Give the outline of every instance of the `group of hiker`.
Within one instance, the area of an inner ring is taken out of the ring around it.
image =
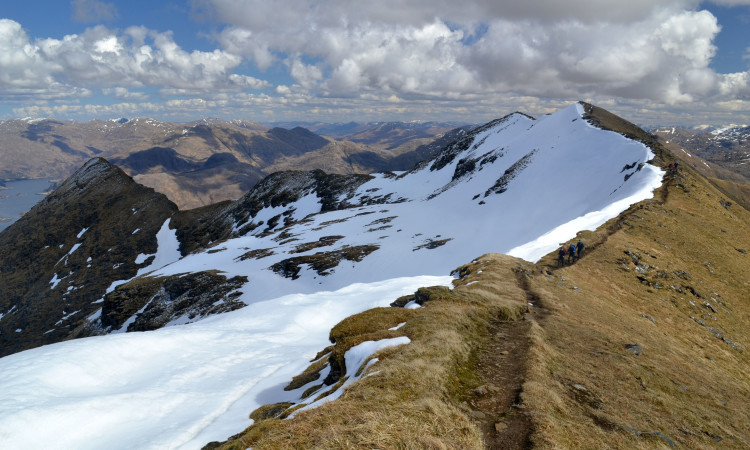
[[[557,267],[561,267],[565,265],[565,258],[567,254],[568,260],[568,264],[572,264],[575,260],[579,259],[583,254],[585,246],[583,242],[579,240],[576,245],[571,242],[567,249],[565,245],[561,246],[558,252]]]
[[[678,172],[679,163],[675,162],[676,163],[670,163],[667,172],[667,174],[677,174]]]

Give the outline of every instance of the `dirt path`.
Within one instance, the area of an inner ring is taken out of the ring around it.
[[[525,300],[530,306],[530,311],[520,321],[495,320],[489,328],[489,340],[477,351],[477,371],[483,384],[474,391],[475,399],[471,403],[475,419],[482,434],[487,449],[532,449],[530,439],[532,424],[520,401],[520,396],[526,376],[530,340],[529,333],[532,321],[543,321],[548,313],[539,296],[530,288],[528,276],[524,271],[516,271],[516,283],[525,293]]]
[[[493,323],[490,330],[490,341],[479,350],[477,366],[480,377],[484,384],[475,390],[476,398],[470,403],[474,409],[473,413],[488,449],[525,449],[530,448],[529,438],[531,429],[530,421],[519,404],[519,397],[524,380],[529,343],[528,334],[530,322],[525,320],[515,322],[501,321]]]

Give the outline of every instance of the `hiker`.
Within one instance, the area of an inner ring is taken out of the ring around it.
[[[572,241],[567,251],[568,257],[568,263],[570,264],[575,260],[576,256],[576,248]]]
[[[557,266],[558,268],[562,266],[564,266],[564,260],[566,253],[564,246],[561,246],[558,252]]]
[[[584,248],[585,246],[581,239],[580,239],[576,245],[576,255],[577,259],[580,259],[583,253]]]
[[[678,173],[679,162],[675,162],[673,168],[673,170],[675,174]]]
[[[670,163],[668,167],[667,174],[672,174],[674,170],[674,164],[672,163]]]

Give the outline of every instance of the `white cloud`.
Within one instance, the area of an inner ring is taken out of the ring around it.
[[[630,117],[642,118],[656,110],[671,111],[657,116],[681,119],[681,112],[735,112],[750,99],[750,73],[718,74],[709,67],[716,50],[713,41],[721,28],[712,14],[701,10],[701,0],[582,0],[577,2],[496,0],[387,0],[353,3],[349,0],[193,0],[192,6],[208,16],[219,31],[214,36],[220,49],[194,52],[179,45],[171,34],[136,26],[119,31],[99,26],[59,39],[31,39],[16,21],[0,20],[0,100],[19,102],[26,98],[72,103],[67,111],[108,113],[112,108],[130,108],[143,114],[173,114],[147,95],[156,92],[187,114],[246,117],[252,111],[270,118],[317,116],[322,120],[412,118],[482,121],[517,109],[540,115],[579,98],[589,99]],[[125,101],[121,104],[85,108],[72,102],[95,91]],[[270,80],[282,74],[277,86],[241,72],[247,65],[267,72]],[[727,5],[749,4],[745,1],[717,0],[712,3]]]
[[[120,33],[102,26],[91,27],[78,35],[68,35],[60,39],[51,38],[31,40],[18,22],[2,18],[0,25],[0,99],[25,94],[32,95],[43,90],[49,96],[66,96],[79,95],[81,89],[113,89],[109,93],[122,97],[122,91],[117,90],[153,86],[164,89],[176,89],[198,91],[264,89],[272,86],[268,82],[234,72],[242,61],[241,57],[219,49],[209,52],[184,50],[174,40],[171,33],[154,31],[141,27],[131,27]],[[143,96],[130,93],[130,98],[140,98]]]
[[[55,82],[49,74],[52,65],[45,60],[38,47],[31,44],[27,35],[17,22],[7,19],[0,19],[0,69],[0,87],[7,89],[16,89],[42,87]]]
[[[149,97],[147,94],[142,92],[133,92],[123,87],[116,87],[112,88],[105,88],[101,90],[104,95],[109,95],[119,99],[147,100]]]
[[[351,97],[377,91],[389,95],[461,98],[483,92],[574,98],[593,95],[655,100],[668,104],[691,102],[719,94],[719,77],[708,66],[716,51],[713,41],[720,29],[715,17],[707,11],[697,11],[698,0],[619,0],[567,2],[548,0],[529,2],[486,0],[453,1],[389,0],[358,3],[355,8],[347,0],[286,0],[283,5],[257,0],[204,0],[202,4],[212,6],[214,16],[228,25],[217,38],[225,50],[248,57],[263,70],[282,60],[298,84],[326,96]],[[312,61],[304,65],[302,56]]]

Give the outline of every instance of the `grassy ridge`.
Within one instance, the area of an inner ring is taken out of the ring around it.
[[[271,448],[482,448],[482,439],[470,418],[470,408],[465,401],[473,396],[472,390],[481,384],[474,371],[476,345],[486,338],[490,322],[495,319],[518,320],[526,310],[526,297],[516,278],[515,272],[533,270],[533,265],[504,255],[489,255],[461,268],[462,277],[453,291],[442,288],[420,289],[428,299],[421,309],[380,308],[347,318],[332,330],[331,335],[336,342],[332,354],[336,359],[349,348],[365,340],[379,339],[401,335],[408,336],[412,342],[408,345],[387,349],[377,354],[379,361],[370,370],[371,375],[352,385],[340,399],[309,411],[302,412],[290,420],[270,419],[260,421],[221,447],[226,449]],[[395,331],[387,330],[404,320],[407,324]]]

